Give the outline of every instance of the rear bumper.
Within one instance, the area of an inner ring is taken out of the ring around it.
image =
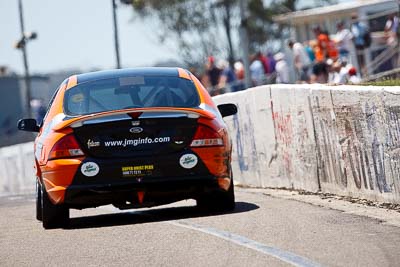
[[[71,185],[66,190],[64,204],[72,208],[83,208],[94,207],[111,204],[121,209],[125,208],[148,207],[170,203],[177,201],[191,198],[195,199],[205,193],[223,190],[220,187],[216,178],[212,176],[204,176],[200,177],[178,178],[169,177],[160,179],[160,178],[144,182],[140,181],[114,184],[84,185]]]
[[[208,170],[200,156],[196,166],[188,169],[179,165],[179,161],[182,155],[191,154],[193,151],[186,151],[172,155],[162,155],[155,157],[123,158],[109,158],[105,159],[93,158],[60,159],[49,161],[47,165],[42,167],[42,177],[47,191],[51,200],[54,204],[64,204],[73,208],[84,208],[112,204],[120,206],[124,203],[130,203],[131,207],[140,207],[153,206],[197,197],[207,192],[226,189],[226,182],[230,175],[225,171],[216,175]],[[125,175],[125,169],[136,169],[141,170],[139,174]],[[92,166],[88,169],[93,173],[86,173],[88,164]],[[225,163],[217,162],[216,165],[222,165]],[[221,167],[225,170],[226,166]]]

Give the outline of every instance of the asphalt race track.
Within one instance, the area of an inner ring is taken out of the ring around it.
[[[196,209],[194,201],[186,201],[151,209],[120,211],[110,206],[80,211],[72,210],[70,226],[66,229],[44,230],[41,225],[34,217],[34,195],[4,196],[0,198],[0,266],[198,266],[391,266],[398,266],[400,259],[399,247],[400,241],[400,213],[376,208],[378,214],[384,214],[381,219],[355,215],[371,213],[361,205],[348,204],[347,213],[320,203],[312,204],[262,190],[237,189],[236,195],[237,207],[235,211],[227,214],[202,212]],[[344,206],[334,200],[326,200],[329,205]]]

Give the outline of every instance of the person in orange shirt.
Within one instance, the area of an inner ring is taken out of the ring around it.
[[[338,55],[338,51],[335,44],[333,40],[330,40],[329,35],[326,31],[322,31],[319,26],[318,26],[313,29],[317,40],[317,46],[315,50],[316,62],[321,62],[329,58],[333,59],[333,60],[337,59]]]
[[[317,62],[321,62],[325,60],[326,58],[329,39],[328,35],[326,34],[322,31],[321,30],[319,26],[316,26],[313,30],[316,37],[317,42],[317,46],[315,48],[315,54],[316,60]]]
[[[329,38],[328,41],[327,52],[327,56],[333,60],[337,60],[339,56],[339,53],[335,42],[328,37]]]

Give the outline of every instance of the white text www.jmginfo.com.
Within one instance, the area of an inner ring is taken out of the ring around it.
[[[122,147],[131,146],[136,146],[144,144],[161,143],[165,143],[170,141],[170,137],[164,137],[154,138],[145,137],[147,138],[128,139],[112,141],[105,141],[104,143],[106,147],[114,147],[118,146]]]

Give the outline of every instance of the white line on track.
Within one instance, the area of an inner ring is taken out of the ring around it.
[[[287,251],[260,243],[242,236],[225,231],[193,223],[186,221],[179,220],[175,221],[168,221],[164,222],[175,226],[197,231],[217,237],[241,246],[254,250],[273,257],[285,262],[294,266],[305,267],[316,267],[321,265],[301,256],[295,254]],[[114,207],[106,206],[101,208],[110,211],[114,213],[120,213],[120,210]],[[13,200],[19,200],[24,198],[21,196],[9,196],[8,199],[12,201]],[[145,212],[139,211],[131,211],[130,213],[141,214],[139,215],[147,216]]]
[[[21,196],[20,196],[10,196],[6,198],[10,201],[21,200],[25,198]]]
[[[247,248],[252,249],[267,255],[274,257],[278,259],[294,266],[305,267],[311,267],[322,266],[305,258],[289,252],[273,247],[269,246],[236,234],[197,224],[185,221],[171,221],[167,223],[177,226],[187,228],[193,230],[202,232],[225,240]]]
[[[294,266],[305,267],[320,267],[321,265],[301,256],[295,254],[287,251],[260,243],[242,236],[225,231],[193,223],[186,221],[178,220],[176,221],[166,221],[162,223],[170,224],[179,227],[187,228],[188,229],[197,231],[217,237],[241,246],[254,250],[273,257],[285,262]],[[107,206],[103,208],[109,211],[119,214],[120,210],[114,207]],[[126,213],[141,214],[139,215],[147,216],[145,212],[141,211],[131,211]]]

